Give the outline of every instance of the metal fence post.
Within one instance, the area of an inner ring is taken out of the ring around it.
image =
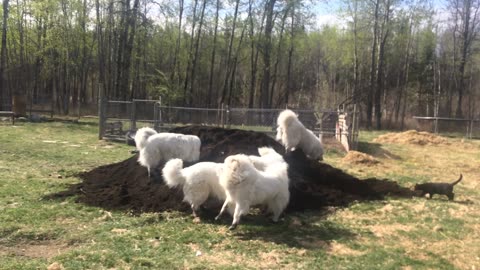
[[[230,128],[230,110],[229,105],[226,105],[226,118],[225,116],[226,123],[226,127],[229,128]]]
[[[105,106],[103,88],[101,84],[99,82],[98,87],[98,106],[99,126],[99,140],[103,139],[103,138],[105,131]]]
[[[136,127],[136,99],[132,99],[131,107],[130,118],[130,122],[131,122],[130,126],[130,130],[134,131],[134,130],[138,129]]]
[[[157,102],[155,102],[154,105],[154,117],[153,122],[154,120],[154,127],[153,127],[157,132],[159,127],[158,124],[159,113],[158,110],[159,112],[159,107]]]
[[[220,125],[223,129],[224,127],[224,105],[222,102],[220,110]]]

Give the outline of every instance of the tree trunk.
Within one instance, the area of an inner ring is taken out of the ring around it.
[[[278,44],[277,49],[277,55],[276,60],[274,65],[274,69],[272,79],[272,83],[270,92],[269,97],[269,107],[272,107],[273,101],[274,92],[276,84],[278,67],[280,61],[281,55],[281,47],[283,39],[284,28],[286,19],[289,12],[290,6],[287,6],[283,17],[282,18],[280,32]]]
[[[294,31],[295,6],[293,6],[292,9],[291,19],[290,40],[290,46],[288,52],[287,76],[286,88],[285,92],[285,96],[284,100],[285,106],[287,106],[289,102],[289,96],[292,86],[292,75],[291,75],[293,52],[294,54],[294,49],[295,29]]]
[[[224,82],[223,87],[220,103],[224,103],[227,93],[228,87],[228,83],[231,67],[230,63],[231,61],[232,50],[233,46],[234,38],[236,27],[236,21],[237,19],[238,11],[240,0],[236,0],[236,4],[235,9],[232,26],[231,36],[230,36],[228,49],[226,65],[226,73]]]
[[[215,19],[214,34],[213,41],[213,45],[210,64],[210,68],[209,85],[207,95],[206,97],[207,99],[205,103],[207,106],[207,108],[211,107],[212,103],[212,92],[213,88],[214,70],[216,54],[217,42],[218,22],[220,4],[220,0],[217,0],[216,5]]]
[[[188,106],[192,106],[195,84],[195,74],[198,57],[199,46],[200,42],[202,28],[204,20],[204,16],[207,0],[204,0],[201,12],[199,25],[196,39],[195,44],[195,50],[191,71],[191,80],[189,97],[188,102]]]
[[[230,105],[231,105],[231,101],[233,93],[234,79],[236,72],[238,59],[239,57],[239,52],[240,52],[243,40],[246,27],[246,24],[244,24],[244,26],[242,29],[241,35],[240,38],[239,43],[235,52],[235,54],[233,62],[233,68],[231,72],[230,78],[230,82],[228,98],[227,104]],[[248,16],[246,20],[246,21],[249,20]]]
[[[254,105],[254,101],[256,86],[257,77],[258,63],[258,59],[259,51],[257,47],[257,42],[255,41],[254,32],[253,16],[251,15],[252,11],[251,9],[253,0],[249,1],[250,24],[251,54],[250,53],[251,73],[249,95],[249,100],[248,107],[252,109]],[[257,34],[260,35],[263,31],[265,17],[265,13],[262,14],[261,24],[260,29]]]
[[[268,0],[266,6],[265,10],[266,14],[265,33],[263,45],[263,59],[264,65],[262,81],[260,92],[260,108],[268,108],[269,99],[268,94],[270,83],[270,71],[271,53],[272,43],[271,39],[273,27],[273,13],[274,7],[276,0]]]
[[[128,21],[128,25],[129,33],[124,52],[122,71],[123,75],[121,79],[121,82],[123,97],[125,101],[129,96],[128,94],[130,90],[130,75],[131,59],[136,31],[137,13],[138,15],[139,0],[135,0],[134,2],[133,11],[129,12]]]
[[[184,87],[183,103],[186,104],[188,103],[189,97],[187,97],[187,92],[189,80],[190,67],[192,62],[194,41],[196,22],[197,18],[196,17],[196,13],[198,2],[198,0],[194,0],[193,15],[193,19],[191,33],[190,40],[190,44],[189,55],[185,74]]]
[[[382,112],[381,105],[381,100],[384,83],[383,83],[385,55],[385,46],[389,33],[389,23],[390,7],[390,3],[388,0],[385,4],[385,12],[386,12],[382,26],[382,30],[380,46],[379,51],[379,57],[377,81],[377,85],[375,95],[375,107],[376,127],[377,131],[381,129]]]
[[[11,101],[9,101],[9,97],[6,85],[6,78],[5,71],[7,60],[7,31],[8,13],[9,11],[8,6],[9,0],[3,0],[3,12],[2,35],[1,45],[0,60],[0,90],[2,99],[0,102],[0,109],[4,109],[10,107]]]
[[[171,81],[173,81],[175,77],[176,72],[177,60],[180,49],[181,42],[182,28],[182,22],[184,7],[184,0],[179,0],[179,16],[178,33],[178,37],[177,37],[175,50],[173,62],[171,68]]]
[[[375,86],[377,71],[377,66],[376,61],[377,57],[376,53],[377,47],[378,31],[379,9],[380,0],[375,0],[374,17],[374,26],[373,31],[372,50],[371,59],[370,82],[370,88],[368,89],[367,104],[367,127],[369,130],[372,126],[373,106],[373,97]]]

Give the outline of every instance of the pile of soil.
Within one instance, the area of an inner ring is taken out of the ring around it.
[[[206,161],[223,162],[226,156],[241,153],[252,155],[258,154],[257,148],[263,146],[270,146],[283,155],[289,165],[290,187],[291,197],[288,210],[293,211],[299,211],[307,209],[319,209],[325,206],[344,206],[354,201],[382,199],[386,195],[393,195],[407,197],[415,196],[413,192],[390,181],[374,179],[361,180],[329,165],[308,159],[302,151],[298,150],[285,154],[283,146],[270,137],[262,133],[250,131],[201,126],[188,126],[171,129],[170,132],[196,135],[200,137],[202,144],[200,161]],[[108,209],[127,209],[135,211],[153,211],[178,210],[183,211],[189,209],[187,203],[182,203],[183,195],[181,189],[169,189],[159,178],[156,182],[149,179],[146,168],[140,166],[137,162],[138,155],[118,163],[102,166],[78,175],[83,181],[78,184],[70,186],[68,190],[48,196],[48,198],[54,198],[77,195],[77,201],[91,205],[98,206]],[[162,164],[157,169],[158,173],[164,165]]]
[[[342,161],[350,164],[363,165],[368,166],[372,166],[377,164],[381,162],[372,156],[361,152],[355,151],[349,151],[346,156],[342,159]]]
[[[449,144],[446,138],[432,134],[428,132],[419,132],[415,130],[411,130],[400,133],[388,133],[380,136],[374,140],[374,142],[381,143],[396,143],[403,144],[424,145],[434,145]]]

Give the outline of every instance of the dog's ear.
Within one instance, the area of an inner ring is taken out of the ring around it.
[[[239,166],[240,165],[238,160],[234,158],[231,161],[231,165],[232,171],[236,172],[238,170]]]

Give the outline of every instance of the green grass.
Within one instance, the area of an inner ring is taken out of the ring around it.
[[[413,186],[416,182],[435,181],[451,181],[463,172],[465,180],[456,187],[456,202],[450,202],[439,196],[429,200],[423,198],[407,199],[388,198],[384,201],[356,203],[348,207],[320,212],[312,211],[287,215],[279,224],[271,224],[265,217],[255,214],[246,217],[240,227],[234,233],[227,230],[229,219],[216,222],[207,219],[200,223],[194,223],[189,213],[174,212],[133,214],[120,211],[112,212],[78,203],[72,197],[59,200],[45,199],[47,195],[64,190],[70,184],[81,181],[73,175],[79,172],[126,159],[129,155],[130,146],[97,140],[97,126],[93,120],[83,120],[78,123],[20,123],[16,126],[0,125],[0,269],[43,269],[57,261],[66,269],[166,269],[183,268],[206,269],[256,269],[260,268],[313,269],[469,269],[480,267],[480,197],[479,184],[480,142],[449,138],[450,146],[421,146],[373,143],[373,139],[385,132],[360,132],[360,150],[374,156],[381,161],[380,165],[364,167],[343,162],[341,152],[328,150],[325,161],[359,177],[371,176],[391,179],[405,186]]]

